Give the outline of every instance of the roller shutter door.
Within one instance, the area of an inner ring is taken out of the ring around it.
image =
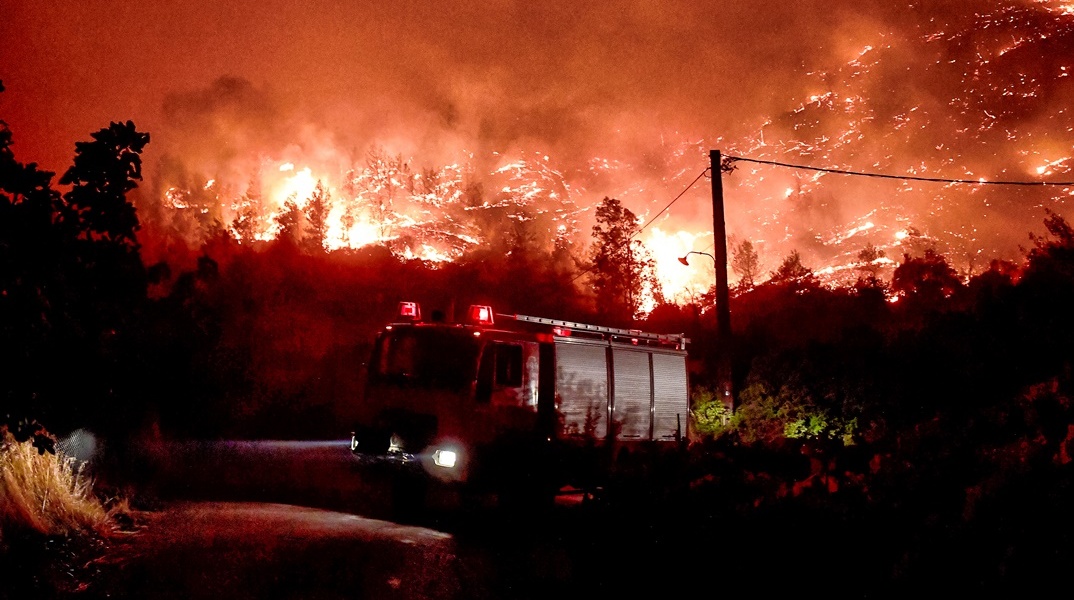
[[[653,352],[653,372],[655,404],[654,417],[654,440],[674,440],[681,427],[681,436],[686,434],[689,405],[687,384],[686,359],[685,355],[654,353]]]
[[[616,423],[617,439],[629,441],[648,440],[650,433],[652,389],[650,376],[649,353],[645,351],[615,348],[613,352],[613,374],[614,406],[613,417]]]
[[[608,388],[607,346],[580,343],[556,342],[556,383],[558,410],[562,419],[563,435],[594,437],[604,440],[607,430]]]

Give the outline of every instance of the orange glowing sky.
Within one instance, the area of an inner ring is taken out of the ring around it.
[[[173,183],[162,174],[180,171],[216,181],[246,182],[251,163],[276,168],[287,162],[331,177],[375,144],[413,158],[417,165],[441,167],[469,159],[480,173],[492,173],[521,156],[539,156],[568,183],[572,201],[583,207],[613,195],[643,218],[654,215],[707,165],[707,149],[797,163],[933,177],[1070,180],[1074,132],[1074,3],[1060,0],[942,0],[938,1],[820,0],[734,2],[627,2],[587,7],[573,1],[295,2],[268,0],[157,2],[11,0],[0,22],[0,77],[8,91],[0,95],[0,116],[14,131],[16,158],[59,172],[70,162],[74,143],[112,120],[131,120],[153,137],[145,157],[147,181],[138,192],[156,202]],[[975,189],[854,180],[742,164],[726,182],[728,234],[756,242],[768,271],[791,249],[799,249],[810,267],[836,266],[868,240],[899,256],[908,230],[952,255],[959,270],[978,268],[991,257],[1009,257],[1040,224],[1044,207],[1062,211],[1070,189],[1031,190]],[[712,244],[708,182],[704,179],[654,224],[643,240],[702,250]]]
[[[785,78],[776,73],[797,66],[800,56],[822,49],[824,32],[773,45],[802,19],[776,1],[768,8],[720,10],[719,18],[695,3],[668,3],[662,9],[640,1],[627,10],[579,10],[573,2],[282,2],[275,0],[220,2],[129,2],[102,0],[81,3],[7,1],[0,31],[4,38],[3,79],[10,92],[4,96],[4,117],[21,139],[19,149],[56,168],[69,161],[72,143],[109,120],[132,118],[145,130],[163,133],[168,125],[162,109],[170,95],[204,89],[222,75],[246,79],[289,107],[300,106],[312,121],[339,125],[339,131],[361,138],[396,132],[409,136],[424,128],[429,139],[448,132],[494,144],[517,141],[559,145],[571,138],[613,144],[640,133],[673,132],[685,125],[726,124],[729,114],[746,106],[752,112],[769,102],[747,88],[772,85]],[[771,72],[750,73],[745,86],[737,52],[785,63]],[[758,30],[747,33],[739,24],[750,20]]]

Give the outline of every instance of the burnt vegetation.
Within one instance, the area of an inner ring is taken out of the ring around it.
[[[129,122],[111,124],[77,145],[73,166],[59,179],[15,158],[11,131],[0,127],[0,318],[4,426],[17,438],[87,428],[117,440],[152,433],[175,438],[344,438],[373,333],[392,317],[399,300],[414,300],[460,314],[471,303],[489,304],[502,311],[600,323],[608,316],[650,331],[684,333],[689,337],[695,416],[687,461],[640,464],[623,472],[612,504],[628,510],[667,501],[682,507],[667,543],[699,542],[701,549],[687,564],[758,575],[773,567],[795,583],[837,594],[862,589],[909,589],[928,581],[959,582],[962,591],[1057,583],[1074,563],[1071,387],[1074,329],[1074,234],[1063,216],[1050,212],[1018,264],[996,260],[983,272],[962,278],[936,250],[904,256],[888,282],[870,268],[878,249],[863,249],[860,279],[850,287],[823,286],[795,252],[765,279],[747,241],[735,253],[749,280],[732,294],[733,339],[718,340],[711,295],[689,305],[660,304],[642,320],[633,320],[648,259],[631,243],[619,202],[606,198],[591,254],[527,243],[536,232],[497,222],[505,238],[497,248],[480,248],[446,265],[404,259],[382,246],[329,251],[307,235],[324,227],[321,206],[280,216],[286,234],[270,242],[239,243],[224,227],[210,228],[201,247],[187,247],[144,227],[127,196],[141,178],[140,153],[150,138]],[[731,347],[734,410],[713,399],[716,350]],[[144,265],[140,252],[147,244],[164,260]]]

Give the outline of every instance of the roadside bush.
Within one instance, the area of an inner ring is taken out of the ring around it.
[[[110,528],[111,520],[108,512],[92,491],[92,480],[84,474],[82,467],[76,467],[74,458],[65,456],[62,452],[51,452],[36,446],[32,439],[19,442],[8,431],[3,431],[0,441],[0,543],[7,543],[13,534],[40,534],[45,536],[66,535],[78,533],[105,534]]]
[[[743,441],[776,444],[785,439],[820,440],[836,440],[847,446],[854,445],[860,434],[857,417],[845,417],[833,410],[819,405],[816,392],[788,383],[776,386],[766,381],[752,381],[739,395],[740,404],[733,413],[728,425]]]
[[[704,386],[696,386],[691,391],[691,417],[693,421],[693,430],[700,435],[715,438],[720,436],[730,429],[730,421],[733,415],[732,411],[719,396],[716,389]]]

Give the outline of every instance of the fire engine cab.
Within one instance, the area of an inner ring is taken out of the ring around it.
[[[491,306],[471,306],[464,322],[448,322],[441,318],[423,319],[420,305],[413,302],[402,302],[396,319],[377,334],[368,366],[367,381],[352,434],[351,451],[360,464],[384,464],[436,481],[493,490],[522,489],[545,491],[592,486],[620,452],[641,445],[675,446],[686,439],[689,405],[685,335],[659,334],[514,314],[494,313]]]

